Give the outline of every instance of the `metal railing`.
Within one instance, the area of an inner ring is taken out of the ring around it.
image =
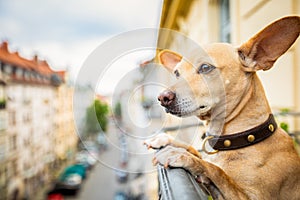
[[[203,123],[201,122],[197,123],[191,124],[180,125],[182,126],[177,126],[165,127],[160,130],[160,132],[164,132],[175,131],[180,129],[184,129],[194,127],[203,126]]]
[[[286,116],[296,118],[296,117],[300,117],[300,112],[294,111],[282,111],[280,112],[274,113],[275,116]],[[294,139],[296,143],[300,145],[300,130],[297,130],[292,132],[290,131],[287,133]]]
[[[199,199],[202,200],[207,200],[208,196],[203,192],[193,176],[182,168],[167,168],[167,169],[160,165],[158,165],[159,190],[159,200],[195,200]]]
[[[274,113],[275,117],[276,115],[279,116],[289,116],[296,117],[300,117],[300,112],[294,111],[288,111],[284,112],[286,111],[280,111],[282,112],[278,112]]]
[[[207,200],[208,196],[202,191],[199,185],[191,174],[185,170],[181,168],[165,168],[160,165],[157,166],[159,185],[159,200],[194,200],[198,199],[203,200]],[[166,127],[161,130],[163,132],[167,132],[194,127],[203,126],[203,123],[199,122],[201,123],[182,125],[180,126]]]

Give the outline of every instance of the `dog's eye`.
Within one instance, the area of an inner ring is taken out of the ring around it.
[[[207,64],[203,64],[199,67],[198,72],[200,74],[206,74],[210,72],[215,69],[215,67],[211,65]]]

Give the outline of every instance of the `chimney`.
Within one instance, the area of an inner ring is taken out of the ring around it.
[[[37,63],[39,62],[38,55],[35,54],[33,58],[33,60],[36,64]]]
[[[8,49],[8,42],[7,41],[3,41],[0,48],[5,51],[8,52],[9,52]]]

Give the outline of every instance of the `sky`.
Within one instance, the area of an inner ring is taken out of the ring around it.
[[[0,41],[7,40],[12,51],[18,51],[20,55],[30,59],[36,54],[42,59],[46,59],[51,66],[56,70],[69,69],[72,77],[75,76],[85,60],[94,49],[105,41],[121,33],[141,28],[157,28],[159,25],[159,19],[163,0],[63,0],[65,1],[57,0],[0,0]]]

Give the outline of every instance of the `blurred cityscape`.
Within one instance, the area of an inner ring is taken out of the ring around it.
[[[1,76],[0,91],[1,114],[0,155],[1,166],[0,181],[0,199],[28,199],[63,198],[60,194],[71,195],[76,194],[81,189],[83,181],[85,181],[85,190],[75,197],[68,197],[72,199],[98,199],[98,195],[106,199],[111,199],[115,196],[128,197],[129,193],[132,199],[149,199],[149,196],[157,195],[157,182],[151,160],[140,138],[149,136],[152,131],[162,127],[160,110],[157,106],[149,111],[148,109],[153,106],[155,100],[146,95],[159,93],[152,88],[144,87],[132,96],[130,89],[118,91],[116,95],[120,95],[113,109],[109,105],[112,97],[96,95],[95,99],[88,99],[86,94],[90,92],[90,87],[80,87],[74,95],[74,87],[68,81],[68,75],[66,71],[53,71],[46,60],[41,60],[36,56],[31,60],[21,57],[18,53],[10,51],[8,42],[4,41],[0,46]],[[147,81],[146,74],[147,70],[145,66],[151,62],[140,63],[140,69],[138,73],[134,73],[136,77],[142,77],[140,81]],[[139,125],[148,123],[151,117],[151,128],[137,128],[132,122],[132,117],[139,120]],[[80,107],[73,106],[73,98],[81,98]],[[73,115],[73,108],[79,112],[78,116]],[[134,82],[133,88],[142,82]],[[134,182],[135,187],[130,186],[129,182]],[[127,111],[128,106],[132,108],[131,112]],[[144,172],[148,172],[146,177]],[[145,181],[149,178],[153,180]]]
[[[6,199],[12,195],[22,196],[26,194],[30,197],[35,196],[43,187],[47,185],[60,170],[64,166],[74,157],[77,150],[78,138],[75,132],[72,107],[72,101],[73,89],[67,82],[66,71],[53,72],[46,60],[40,60],[36,55],[31,61],[22,57],[16,52],[10,52],[8,43],[5,41],[0,45],[1,81],[1,109],[0,113],[1,117],[0,151],[1,161],[1,166],[0,181],[1,186],[0,199]]]

